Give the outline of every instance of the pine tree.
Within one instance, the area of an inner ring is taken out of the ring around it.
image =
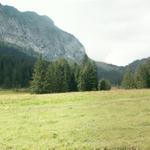
[[[75,63],[70,67],[71,72],[70,76],[71,74],[69,86],[70,91],[78,91],[77,85],[78,81],[79,73],[79,66]]]
[[[150,88],[150,59],[146,62],[145,66],[146,64],[146,68],[147,80],[147,88]]]
[[[135,74],[136,87],[140,89],[143,88],[150,88],[150,60],[149,60],[144,64],[139,66]]]
[[[137,70],[135,74],[135,78],[136,88],[140,89],[143,88],[147,88],[147,70],[145,66],[144,65],[140,65]]]
[[[124,74],[122,83],[122,87],[126,89],[130,89],[135,88],[134,76],[130,68],[127,68],[127,69]]]
[[[32,79],[31,86],[32,92],[39,94],[45,93],[47,91],[45,87],[45,79],[47,67],[46,62],[41,58],[43,57],[40,57],[35,64],[33,76],[33,81]]]
[[[97,69],[95,63],[90,60],[87,60],[87,58],[85,63],[85,60],[82,66],[81,66],[79,78],[78,87],[80,91],[87,91],[96,90],[97,88]]]
[[[74,81],[71,80],[74,80],[74,76],[71,72],[71,69],[67,61],[63,59],[62,59],[60,60],[59,60],[50,64],[48,68],[48,70],[46,74],[46,84],[45,84],[47,88],[48,91],[51,92],[67,92],[72,90],[72,85]]]
[[[86,85],[86,80],[87,76],[86,78],[87,74],[87,71],[85,67],[81,69],[80,72],[78,82],[78,90],[81,91],[86,91],[87,90]]]
[[[48,94],[49,93],[54,93],[56,91],[55,86],[55,81],[56,83],[55,78],[55,72],[54,63],[50,63],[47,70],[45,78],[45,88]]]
[[[66,92],[70,91],[70,87],[69,89],[71,78],[71,71],[70,67],[68,63],[65,59],[63,59],[59,60],[56,64],[57,65],[56,68],[56,75],[57,79],[56,82],[58,83],[57,90],[58,88],[58,92]]]

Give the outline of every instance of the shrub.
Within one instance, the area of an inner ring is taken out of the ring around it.
[[[109,80],[108,80],[103,79],[99,81],[98,88],[100,90],[111,90],[111,84]]]

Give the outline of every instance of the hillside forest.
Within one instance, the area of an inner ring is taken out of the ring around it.
[[[82,63],[78,64],[73,62],[69,62],[61,57],[58,61],[49,62],[43,59],[42,56],[36,57],[29,56],[21,51],[20,48],[6,44],[2,43],[0,45],[0,87],[5,89],[24,88],[29,88],[31,92],[36,93],[54,93],[76,91],[82,91],[105,90],[109,90],[113,86],[121,88],[129,89],[136,88],[138,89],[143,88],[150,88],[150,61],[148,60],[144,63],[139,65],[134,70],[130,67],[128,67],[118,74],[120,75],[115,78],[115,73],[109,74],[110,77],[102,75],[101,72],[105,73],[102,69],[97,66],[96,62],[93,61],[86,56],[83,60]]]

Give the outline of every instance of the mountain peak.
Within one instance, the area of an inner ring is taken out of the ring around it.
[[[2,7],[0,10],[0,41],[8,42],[8,43],[17,45],[18,46],[23,48],[25,53],[30,54],[31,49],[36,53],[41,55],[42,54],[45,59],[49,61],[56,60],[60,58],[63,58],[71,60],[77,62],[81,61],[85,55],[85,50],[82,44],[72,35],[62,30],[55,26],[53,21],[47,16],[43,16],[39,15],[36,13],[31,11],[21,12],[16,9],[16,8],[9,6],[5,6],[1,5]]]

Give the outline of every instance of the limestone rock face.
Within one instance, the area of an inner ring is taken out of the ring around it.
[[[21,12],[16,9],[13,7],[0,5],[0,41],[9,42],[7,43],[14,44],[25,49],[25,53],[29,54],[29,55],[33,54],[29,51],[32,49],[35,53],[42,54],[44,58],[50,61],[60,59],[58,58],[63,58],[71,60],[77,62],[81,61],[85,55],[85,50],[82,44],[72,35],[68,33],[63,31],[57,27],[56,27],[54,23],[49,17],[45,16],[41,16],[37,14],[34,12]]]

